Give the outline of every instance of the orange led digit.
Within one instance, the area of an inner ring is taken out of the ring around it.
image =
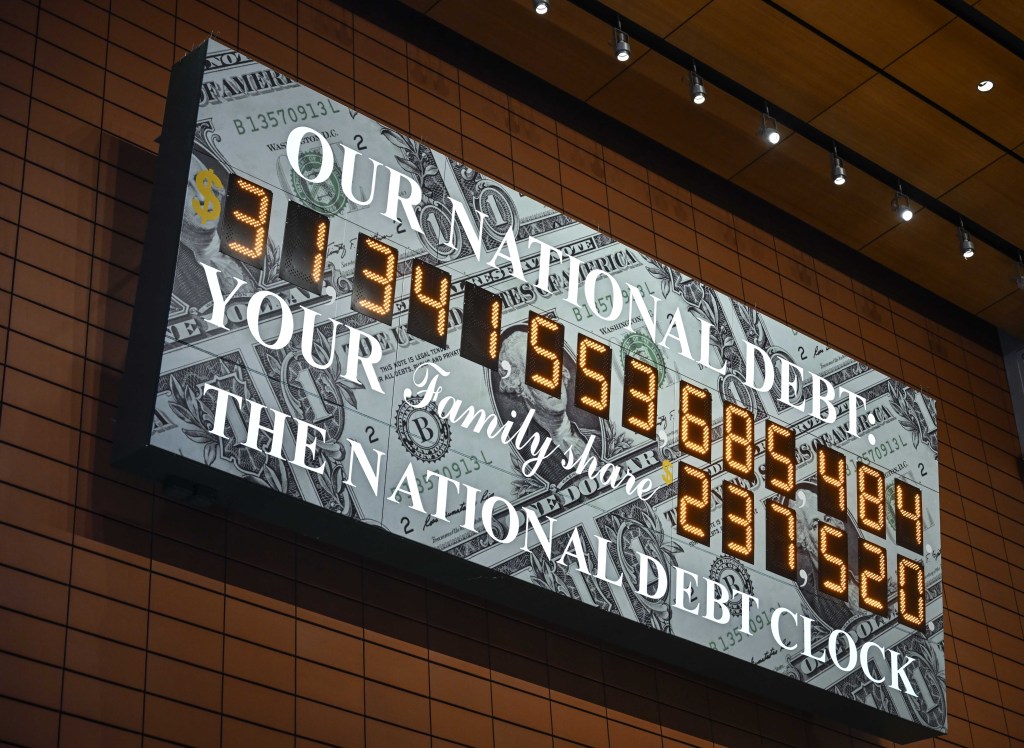
[[[858,558],[859,580],[859,604],[861,608],[883,615],[888,615],[887,581],[888,583],[886,549],[862,539],[859,542]]]
[[[329,218],[293,201],[289,200],[282,244],[282,252],[280,264],[280,278],[317,295],[321,292],[327,245],[329,226]]]
[[[707,546],[710,542],[710,509],[711,501],[710,478],[707,472],[683,463],[678,478],[677,533],[684,537]]]
[[[657,404],[657,372],[653,366],[627,355],[625,368],[622,419],[623,425],[640,434],[651,438],[655,437],[655,428]]]
[[[364,234],[360,234],[357,248],[351,305],[352,310],[366,315],[387,325],[392,325],[395,287],[397,275],[398,253],[397,249]]]
[[[774,500],[769,500],[765,503],[766,511],[766,569],[771,572],[790,579],[796,579],[797,572],[796,514],[794,510]]]
[[[796,482],[795,440],[793,431],[768,420],[766,428],[766,446],[765,483],[768,489],[790,499],[794,497]]]
[[[845,520],[847,505],[846,474],[846,459],[841,453],[826,447],[819,447],[817,453],[817,494],[819,511],[841,520]]]
[[[847,562],[848,548],[848,540],[846,532],[825,522],[819,522],[818,529],[818,557],[819,589],[824,592],[839,599],[846,601],[848,596],[848,566]]]
[[[580,334],[578,338],[577,355],[577,374],[575,388],[575,402],[577,406],[602,418],[608,418],[610,410],[610,387],[612,355],[610,346]]]
[[[527,384],[553,397],[561,397],[562,365],[562,353],[564,345],[564,326],[537,313],[530,312],[525,378]]]
[[[754,562],[754,497],[752,492],[730,482],[724,482],[723,487],[723,518],[722,539],[724,552],[748,562]]]
[[[271,213],[272,193],[268,189],[236,175],[232,174],[229,180],[229,187],[225,204],[224,241],[221,246],[221,251],[241,261],[259,268],[263,268],[267,241],[267,229]]]
[[[499,338],[501,327],[501,323],[502,307],[500,298],[496,298],[488,304],[486,317],[489,323],[486,352],[489,359],[497,363],[499,348]]]
[[[724,464],[727,470],[738,476],[749,479],[754,477],[754,458],[753,415],[745,409],[732,403],[726,403],[724,414],[724,433],[723,450]]]
[[[918,554],[923,553],[922,495],[920,490],[897,479],[895,483],[895,518],[896,540],[899,545]]]
[[[897,584],[898,596],[898,618],[901,623],[915,629],[923,631],[925,627],[925,583],[923,566],[919,563],[903,556],[898,556]]]
[[[711,392],[681,381],[679,393],[679,449],[685,454],[707,461],[711,459]]]
[[[328,230],[328,223],[325,219],[318,224],[315,243],[316,255],[314,259],[311,275],[315,283],[321,283],[324,265],[324,260],[326,253]]]
[[[502,304],[499,296],[471,283],[465,283],[464,288],[463,308],[464,318],[460,352],[461,356],[492,370],[497,370],[502,316]]]
[[[857,487],[858,527],[880,537],[885,538],[885,483],[884,476],[880,471],[869,465],[858,462],[857,467]]]
[[[451,275],[439,268],[416,258],[413,263],[409,309],[408,332],[412,335],[442,348],[446,346],[451,283]]]

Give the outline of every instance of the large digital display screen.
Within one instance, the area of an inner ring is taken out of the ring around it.
[[[580,222],[211,40],[180,62],[174,74],[132,342],[118,450],[126,464],[245,503],[258,493],[284,512],[317,509],[321,538],[356,531],[413,552],[420,573],[445,556],[500,601],[502,579],[514,578],[536,590],[536,612],[557,598],[629,633],[614,642],[697,670],[710,678],[902,740],[946,731],[936,413],[933,399],[675,269]]]

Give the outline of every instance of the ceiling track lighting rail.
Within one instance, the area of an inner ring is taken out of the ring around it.
[[[974,238],[982,241],[1015,262],[1019,252],[1018,247],[993,231],[972,221],[965,221],[959,212],[923,190],[901,181],[897,175],[865,156],[844,146],[845,163],[850,164],[882,184],[901,184],[900,193],[910,201],[942,218],[954,227],[960,227],[961,221]],[[696,58],[639,24],[613,10],[599,0],[567,0],[585,12],[617,29],[621,29],[643,45],[686,70],[692,70],[697,62]],[[756,111],[764,111],[765,98],[724,74],[701,63],[702,78],[736,99],[746,104]],[[830,153],[839,146],[834,138],[796,116],[776,107],[772,107],[772,119]],[[935,0],[939,2],[952,2],[952,0]]]
[[[446,62],[461,69],[590,138],[603,142],[624,156],[681,185],[699,181],[707,187],[705,196],[738,216],[792,244],[804,247],[809,256],[894,298],[900,298],[910,308],[938,321],[956,333],[969,336],[986,349],[998,354],[1001,350],[995,326],[921,285],[804,220],[776,208],[767,199],[740,186],[586,102],[570,96],[550,82],[460,34],[399,0],[329,0]]]
[[[963,0],[933,0],[938,4],[989,38],[1020,58],[1024,60],[1024,41]]]

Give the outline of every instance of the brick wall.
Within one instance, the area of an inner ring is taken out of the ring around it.
[[[664,260],[939,398],[950,733],[935,745],[1024,746],[1024,490],[1014,462],[1019,453],[1000,356],[877,293],[741,220],[324,0],[4,0],[0,8],[0,275],[0,739],[23,745],[167,745],[171,744],[439,746],[454,743],[507,746],[864,746],[880,742],[736,695],[452,595],[362,567],[359,560],[237,517],[178,505],[157,494],[152,485],[109,467],[110,444],[170,65],[212,30],[227,43],[550,204]]]

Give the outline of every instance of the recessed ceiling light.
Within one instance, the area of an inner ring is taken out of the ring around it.
[[[994,87],[994,82],[990,80],[984,80],[979,82],[977,86],[978,91],[982,92],[986,92],[991,91]]]

